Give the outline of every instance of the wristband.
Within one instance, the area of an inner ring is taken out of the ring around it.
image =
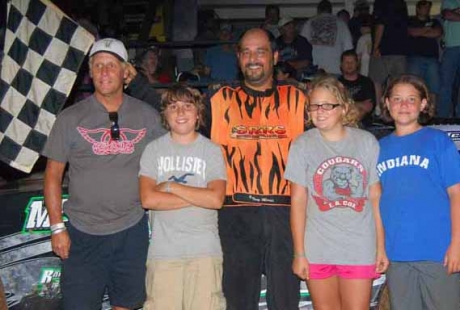
[[[52,231],[51,235],[55,235],[65,231],[68,229],[65,227],[57,229],[53,231]]]
[[[165,192],[170,193],[171,191],[171,181],[169,181],[166,183]]]
[[[65,228],[66,228],[65,224],[62,222],[60,223],[58,223],[50,226],[50,230],[53,232],[60,229]]]
[[[293,256],[295,258],[297,258],[306,257],[304,253],[294,253]]]

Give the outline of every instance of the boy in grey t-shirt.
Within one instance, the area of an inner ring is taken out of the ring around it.
[[[225,194],[226,176],[224,161],[220,147],[201,135],[196,130],[202,122],[204,106],[199,91],[183,85],[177,85],[169,89],[162,97],[162,116],[164,124],[171,131],[147,145],[141,159],[140,178],[140,191],[143,208],[152,209],[152,240],[149,250],[149,258],[147,264],[147,299],[143,309],[172,309],[185,310],[204,309],[214,304],[213,309],[225,309],[225,299],[222,292],[222,253],[217,224],[217,209],[221,208]]]

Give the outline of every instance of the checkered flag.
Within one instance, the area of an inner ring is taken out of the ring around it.
[[[4,56],[1,66],[0,83],[0,160],[21,171],[30,172],[38,158],[58,113],[63,106],[71,90],[86,54],[94,41],[94,37],[88,32],[73,21],[48,0],[13,0],[8,3],[8,14],[5,37]]]

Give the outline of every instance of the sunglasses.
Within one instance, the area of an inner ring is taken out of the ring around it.
[[[111,123],[111,126],[110,130],[111,140],[119,140],[120,138],[120,129],[118,123],[118,113],[116,112],[109,112],[109,119]]]

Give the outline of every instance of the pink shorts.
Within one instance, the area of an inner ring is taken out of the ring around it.
[[[309,273],[310,279],[325,279],[333,276],[337,276],[341,278],[350,279],[376,279],[380,277],[380,274],[375,271],[377,265],[342,265],[320,264],[309,264]]]

